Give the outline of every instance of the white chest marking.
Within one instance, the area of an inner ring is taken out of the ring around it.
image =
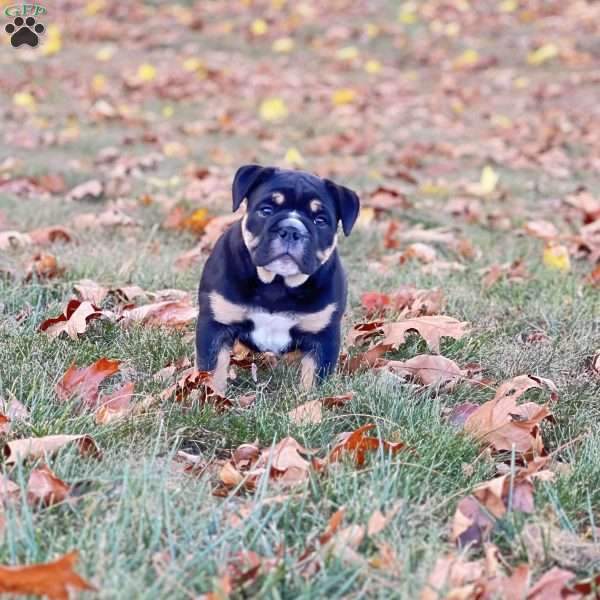
[[[248,318],[254,323],[254,328],[251,333],[251,337],[255,345],[262,351],[268,351],[276,353],[280,353],[288,347],[291,341],[290,329],[298,324],[298,319],[288,313],[271,313],[260,311],[249,311]]]

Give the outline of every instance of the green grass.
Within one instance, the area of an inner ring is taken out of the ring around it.
[[[564,216],[548,198],[560,198],[584,181],[594,191],[600,190],[598,174],[576,168],[568,181],[506,161],[497,167],[506,196],[482,202],[484,214],[500,212],[510,217],[513,228],[507,231],[467,222],[441,211],[447,199],[426,197],[417,188],[384,175],[387,164],[412,142],[486,145],[491,137],[486,111],[523,119],[512,98],[525,99],[532,90],[501,89],[490,95],[464,118],[465,129],[450,130],[406,109],[402,117],[387,110],[399,98],[367,96],[365,118],[328,106],[332,89],[404,81],[412,90],[410,100],[423,107],[433,97],[448,119],[451,111],[436,82],[444,66],[421,67],[417,57],[419,39],[434,41],[427,27],[395,24],[396,3],[387,1],[385,10],[368,18],[398,34],[354,41],[364,56],[378,58],[390,71],[373,77],[354,65],[342,71],[329,50],[313,48],[298,35],[297,62],[270,52],[271,40],[248,40],[244,34],[225,38],[232,57],[223,60],[217,34],[198,35],[173,21],[178,37],[158,45],[152,33],[144,37],[144,52],[131,51],[103,65],[92,58],[104,41],[67,39],[75,24],[53,11],[67,41],[61,53],[30,63],[31,75],[48,97],[40,96],[37,116],[10,107],[1,120],[7,131],[18,125],[28,134],[43,132],[36,116],[51,117],[50,130],[61,131],[70,112],[79,121],[80,139],[61,145],[26,149],[0,140],[0,155],[20,159],[15,177],[62,173],[69,187],[107,174],[93,163],[99,149],[115,144],[125,156],[160,152],[162,142],[181,141],[191,150],[187,158],[167,158],[152,172],[128,179],[127,202],[148,194],[156,199],[151,206],[127,205],[141,227],[80,233],[77,244],[56,244],[48,249],[66,269],[65,276],[49,282],[0,279],[0,398],[12,394],[30,410],[30,420],[15,425],[7,439],[63,433],[89,433],[104,452],[100,462],[67,449],[48,461],[52,469],[81,495],[75,503],[39,510],[23,502],[7,505],[0,563],[17,565],[49,561],[75,547],[80,551],[80,571],[100,589],[99,598],[192,598],[214,589],[229,559],[243,549],[279,559],[278,566],[238,596],[272,598],[416,598],[437,558],[451,550],[450,527],[457,502],[475,485],[494,476],[498,460],[447,423],[444,414],[457,403],[487,401],[494,393],[463,382],[450,393],[436,394],[368,373],[335,376],[308,394],[298,389],[296,366],[260,371],[258,386],[245,376],[229,384],[232,397],[258,391],[254,406],[217,413],[211,407],[191,408],[167,402],[144,414],[110,425],[97,425],[92,417],[58,401],[54,386],[73,362],[82,367],[104,356],[121,360],[128,373],[110,378],[108,388],[133,377],[139,400],[164,388],[151,376],[171,361],[194,353],[191,333],[94,323],[79,340],[49,338],[37,330],[43,319],[58,314],[72,295],[72,283],[84,277],[115,286],[132,283],[149,290],[174,287],[195,292],[201,265],[179,272],[173,261],[196,242],[191,234],[161,229],[165,199],[183,200],[187,164],[215,167],[221,191],[227,189],[236,166],[253,161],[280,164],[288,147],[299,147],[309,169],[330,175],[364,195],[382,183],[406,190],[414,208],[391,213],[408,224],[452,228],[471,241],[481,254],[461,272],[427,276],[413,261],[382,275],[367,266],[385,253],[379,222],[359,228],[340,246],[349,279],[349,304],[344,328],[363,319],[359,296],[368,290],[390,292],[402,284],[442,288],[447,299],[446,314],[471,323],[471,333],[459,341],[444,339],[441,353],[461,365],[480,362],[485,376],[496,382],[528,372],[553,379],[561,397],[553,408],[555,422],[543,424],[544,443],[562,465],[552,483],[536,484],[535,515],[510,514],[498,524],[491,537],[512,566],[528,560],[537,575],[556,564],[586,577],[600,570],[597,536],[600,500],[599,382],[585,362],[600,348],[598,291],[582,284],[591,265],[576,261],[567,275],[542,266],[542,243],[516,233],[529,218],[547,218],[568,229]],[[177,449],[222,459],[239,444],[257,439],[264,447],[290,434],[306,447],[328,449],[339,432],[351,430],[373,421],[381,438],[405,441],[415,453],[372,454],[365,468],[357,470],[349,460],[293,490],[286,502],[263,502],[281,491],[272,483],[254,493],[222,498],[213,496],[211,478],[186,475],[172,465]],[[121,69],[133,73],[142,61],[162,66],[166,58],[199,54],[216,70],[227,68],[244,83],[244,66],[251,70],[247,90],[200,84],[195,96],[178,102],[151,92],[128,92],[117,85],[114,97],[141,109],[149,123],[95,121],[88,116],[92,101],[84,94],[67,107],[62,99],[71,92],[66,74],[73,67],[86,85],[97,70],[119,82]],[[321,570],[306,578],[296,562],[306,546],[324,531],[333,512],[346,506],[345,524],[366,524],[373,511],[400,508],[390,524],[376,539],[365,538],[358,551],[367,560],[377,554],[377,541],[388,543],[397,556],[396,572],[343,562],[339,556],[322,556]],[[0,191],[0,210],[11,229],[26,231],[40,226],[67,224],[75,214],[103,210],[110,200],[91,203],[67,202],[62,194],[48,199],[17,197]],[[256,123],[259,100],[275,94],[301,102],[292,83],[284,78],[263,89],[252,83],[259,67],[303,77],[309,91],[319,70],[332,79],[324,101],[313,90],[284,125]],[[419,182],[435,181],[438,165],[446,182],[476,181],[488,159],[485,150],[455,157],[435,150],[423,153]],[[527,47],[544,26],[544,19],[527,26],[516,23],[496,37],[471,29],[474,40],[502,59],[516,46]],[[307,400],[350,391],[355,395],[345,407],[326,411],[320,425],[296,426],[289,421],[287,411]],[[374,141],[359,155],[334,150],[323,155],[305,150],[312,138],[327,132],[353,131],[360,136],[363,128]],[[501,282],[483,291],[481,269],[523,257],[531,277],[522,283]],[[207,10],[208,25],[228,18],[244,28],[262,11],[239,13],[234,2],[222,2]],[[321,40],[333,25],[363,25],[357,15],[332,8],[322,20],[306,25]],[[535,82],[568,81],[569,69],[550,71],[507,59],[517,74]],[[36,250],[28,248],[0,253],[0,266],[20,270]],[[222,133],[214,124],[221,104],[239,119],[239,131]],[[228,211],[228,200],[210,195],[186,202],[189,207],[207,206],[214,214]],[[456,75],[467,86],[489,86],[495,70]],[[0,60],[4,74],[18,74],[21,59],[4,46]],[[427,350],[423,342],[413,336],[394,356],[406,359]],[[4,470],[24,491],[32,462]],[[28,85],[21,77],[0,92],[0,98],[10,106],[12,94]],[[539,550],[527,535],[535,525],[546,531],[546,547]],[[203,134],[185,134],[181,127],[197,120],[213,125]],[[444,38],[442,45],[452,58],[463,49],[460,40]],[[537,330],[548,336],[544,343],[526,344],[522,336]],[[149,32],[162,21],[159,13],[146,16]],[[230,521],[239,509],[250,510],[236,528]],[[456,261],[454,252],[439,245],[440,259]],[[144,131],[156,132],[160,143],[142,142]],[[161,116],[165,104],[177,107],[172,119]],[[174,175],[180,178],[171,188],[160,186]],[[568,545],[561,536],[571,533],[578,542]],[[131,146],[121,144],[124,134],[136,139]],[[26,307],[29,315],[19,322],[14,318]],[[568,31],[574,24],[566,18],[559,26]],[[555,107],[570,114],[559,97]],[[231,157],[223,165],[215,151]],[[89,27],[95,18],[79,15]],[[415,84],[406,70],[418,72]]]

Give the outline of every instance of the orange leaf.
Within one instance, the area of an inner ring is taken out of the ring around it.
[[[66,401],[77,395],[84,404],[91,408],[95,408],[98,402],[99,390],[99,385],[105,378],[119,372],[119,361],[102,358],[89,366],[78,370],[73,363],[56,386],[56,391],[60,400]]]
[[[70,588],[82,590],[96,591],[96,589],[73,570],[78,558],[78,552],[74,550],[53,562],[26,566],[0,566],[0,592],[23,595],[33,595],[44,596],[52,600],[68,600]]]

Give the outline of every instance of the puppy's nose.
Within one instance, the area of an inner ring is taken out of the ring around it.
[[[304,223],[300,219],[293,217],[288,217],[276,224],[276,233],[279,238],[287,242],[296,242],[307,236],[308,231]]]
[[[303,236],[299,229],[293,226],[283,226],[278,228],[278,235],[282,240],[290,242],[293,241],[297,241]]]

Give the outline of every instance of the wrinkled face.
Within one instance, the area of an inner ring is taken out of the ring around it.
[[[272,274],[287,277],[310,275],[329,259],[336,247],[338,215],[335,201],[322,180],[305,172],[287,172],[277,173],[251,190],[247,197],[247,213],[241,222],[244,240],[254,264]]]

